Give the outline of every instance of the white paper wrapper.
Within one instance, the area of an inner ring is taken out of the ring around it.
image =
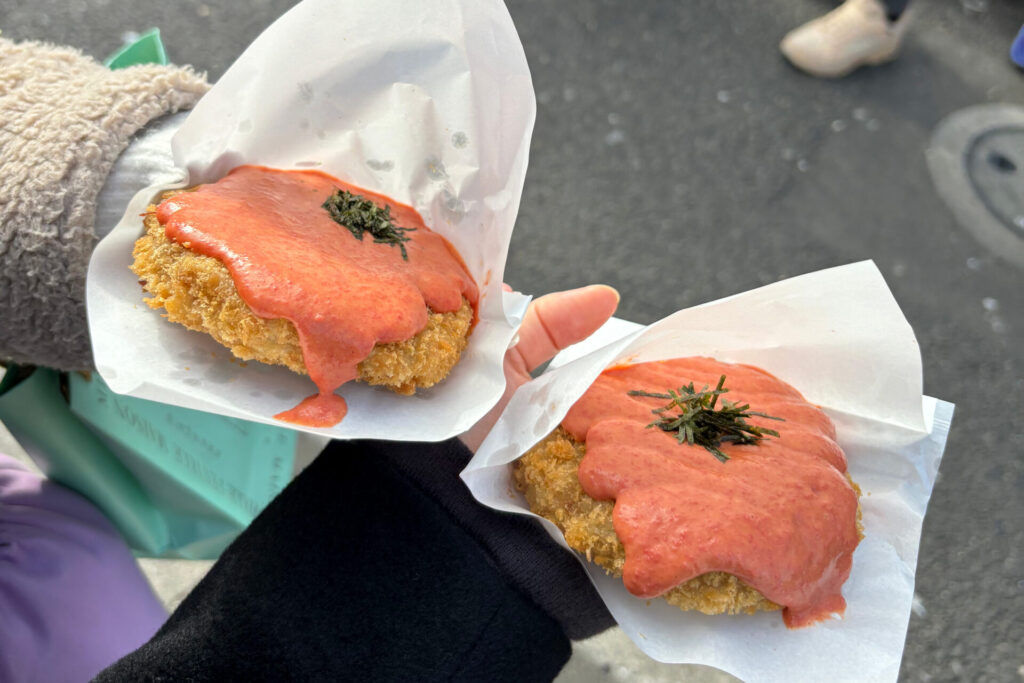
[[[679,610],[658,599],[647,603],[628,594],[620,579],[610,578],[596,565],[581,561],[619,625],[645,653],[662,662],[708,664],[749,681],[893,681],[897,677],[910,613],[922,520],[939,466],[954,406],[923,396],[920,353],[912,331],[873,262],[863,262],[798,277],[680,312],[647,327],[614,319],[591,339],[562,353],[545,374],[520,388],[462,476],[478,501],[498,509],[530,515],[523,497],[514,488],[508,465],[557,426],[574,403],[607,365],[699,355],[760,366],[796,387],[810,401],[821,405],[837,425],[838,440],[848,456],[850,474],[861,487],[865,537],[855,552],[852,574],[842,590],[848,604],[845,617],[797,630],[786,629],[778,612],[735,616],[709,616]],[[552,536],[565,547],[563,536],[552,523],[541,520]]]
[[[283,368],[233,362],[229,353],[210,338],[169,323],[143,304],[141,289],[129,268],[133,243],[142,232],[140,215],[161,190],[216,180],[235,166],[250,163],[285,169],[315,169],[416,207],[431,228],[446,237],[459,251],[481,290],[479,320],[463,358],[444,382],[411,398],[351,382],[338,391],[349,403],[349,415],[333,429],[302,429],[338,438],[372,438],[431,441],[461,433],[483,416],[504,392],[502,358],[526,308],[528,297],[502,294],[501,286],[508,246],[521,195],[536,104],[525,55],[509,14],[500,0],[304,0],[260,35],[191,113],[171,142],[179,181],[150,187],[137,193],[118,224],[96,248],[88,274],[87,301],[95,360],[103,379],[118,393],[274,424],[273,416],[316,392],[312,382]]]

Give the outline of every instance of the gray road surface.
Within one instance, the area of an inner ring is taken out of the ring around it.
[[[919,338],[924,360],[926,392],[959,404],[954,427],[926,523],[917,581],[921,610],[911,620],[902,676],[908,681],[1010,681],[1024,678],[1024,275],[1001,261],[961,228],[933,189],[923,154],[932,130],[944,115],[966,106],[988,102],[1024,103],[1024,75],[1009,64],[1005,53],[1024,19],[1024,6],[1001,0],[917,0],[918,18],[901,60],[838,82],[818,82],[789,68],[775,50],[785,30],[831,7],[812,0],[618,0],[509,0],[532,69],[539,105],[528,181],[506,276],[511,285],[537,294],[593,282],[611,283],[623,293],[620,316],[647,323],[678,309],[808,271],[867,258],[877,261]],[[213,1],[121,0],[0,0],[0,27],[6,37],[68,43],[100,58],[115,49],[126,31],[160,27],[173,60],[192,63],[215,79],[259,32],[291,4],[288,0]]]

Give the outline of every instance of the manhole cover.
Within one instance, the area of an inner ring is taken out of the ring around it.
[[[1001,220],[1006,228],[1024,238],[1024,127],[1008,127],[987,131],[976,138],[968,153],[967,169],[976,193],[995,216]]]
[[[1020,267],[1024,267],[1024,109],[1008,105],[983,105],[958,111],[945,118],[937,127],[927,154],[929,168],[940,195],[957,217],[959,223],[973,234],[980,242],[1002,258]]]

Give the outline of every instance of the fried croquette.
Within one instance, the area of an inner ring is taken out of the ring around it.
[[[603,568],[611,575],[621,577],[626,551],[613,529],[613,501],[598,501],[585,494],[576,473],[587,448],[559,427],[513,464],[513,472],[518,489],[524,493],[531,511],[551,521],[562,531],[569,546]],[[684,610],[696,610],[706,614],[729,614],[776,610],[781,608],[734,576],[723,572],[709,572],[683,583],[659,597]]]
[[[149,205],[144,220],[145,234],[137,240],[133,252],[134,262],[131,268],[149,297],[144,300],[153,309],[166,309],[165,317],[190,329],[207,333],[241,359],[285,366],[298,374],[307,374],[297,330],[287,318],[267,319],[255,315],[239,295],[228,269],[218,259],[193,252],[168,238],[156,215],[156,205]],[[358,365],[359,381],[385,386],[400,394],[413,394],[416,389],[432,386],[447,376],[465,348],[473,319],[473,307],[464,297],[461,309],[450,313],[430,313],[426,327],[409,340],[379,345]],[[182,191],[170,191],[161,196],[166,199]]]
[[[613,520],[614,501],[599,501],[586,494],[579,482],[578,473],[579,465],[586,452],[586,445],[578,442],[563,427],[558,427],[513,464],[513,474],[518,490],[524,493],[530,510],[554,523],[562,532],[569,546],[603,568],[612,576],[621,577],[625,560],[625,550],[614,529]],[[677,586],[658,597],[683,610],[695,610],[709,615],[747,613],[779,610],[781,606],[769,600],[737,577],[724,572],[707,572]],[[864,538],[859,504],[856,520],[858,538]],[[846,478],[859,498],[861,490],[846,473]]]

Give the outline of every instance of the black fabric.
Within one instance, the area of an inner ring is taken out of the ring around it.
[[[96,681],[353,680],[396,681],[414,680],[519,681],[551,680],[569,658],[570,644],[558,622],[506,579],[491,555],[474,537],[483,527],[467,530],[422,486],[394,465],[414,458],[446,463],[469,456],[455,441],[432,445],[335,442],[303,473],[237,539],[151,641],[100,674]],[[476,506],[470,513],[490,516],[499,534],[502,520],[521,520]],[[513,539],[525,529],[506,533]]]
[[[457,522],[465,528],[485,549],[507,579],[557,620],[571,640],[578,640],[592,636],[614,625],[614,621],[577,559],[550,538],[537,521],[525,516],[498,512],[480,505],[458,477],[472,455],[457,438],[444,443],[426,445],[406,444],[402,450],[378,446],[377,451],[412,483],[439,501]]]

